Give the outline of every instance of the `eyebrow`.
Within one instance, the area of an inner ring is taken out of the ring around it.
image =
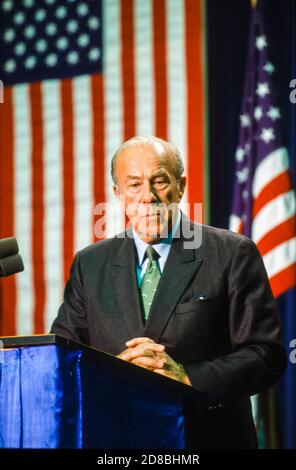
[[[132,175],[128,175],[127,174],[126,179],[132,179],[133,180],[138,179],[136,180],[140,179],[140,176]]]
[[[153,175],[152,174],[152,179],[154,179],[160,177],[164,177],[168,178],[169,176],[168,172],[167,172],[164,170],[159,170],[158,172]]]
[[[156,173],[151,176],[151,179],[154,179],[160,177],[164,177],[168,178],[168,172],[162,169]],[[133,175],[127,175],[126,178],[126,180],[140,180],[142,179],[141,176]]]

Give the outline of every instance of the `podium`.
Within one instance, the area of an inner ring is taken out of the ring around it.
[[[193,416],[196,412],[200,398],[192,388],[121,360],[111,355],[55,335],[42,335],[26,337],[1,337],[0,366],[0,448],[32,448],[36,449],[65,448],[128,449],[182,449],[192,447],[196,437]]]

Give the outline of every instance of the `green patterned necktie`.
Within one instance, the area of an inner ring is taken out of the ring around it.
[[[149,263],[147,267],[140,286],[141,295],[145,322],[148,318],[150,309],[161,275],[158,260],[159,256],[152,246],[148,246],[146,250],[146,255],[149,260]]]

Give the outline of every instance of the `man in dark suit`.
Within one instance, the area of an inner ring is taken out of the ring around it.
[[[112,169],[115,195],[125,209],[132,227],[123,234],[88,247],[77,254],[72,265],[71,275],[66,287],[64,302],[52,327],[53,332],[92,346],[140,366],[182,382],[206,394],[210,404],[198,413],[199,427],[202,431],[196,443],[200,447],[256,447],[256,438],[249,397],[276,383],[286,367],[286,354],[282,344],[280,326],[275,304],[261,257],[254,243],[245,237],[227,231],[193,223],[177,209],[186,185],[180,154],[174,146],[160,139],[136,137],[125,142],[113,156]]]

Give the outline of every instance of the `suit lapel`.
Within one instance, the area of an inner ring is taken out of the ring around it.
[[[144,323],[141,309],[136,276],[136,254],[133,240],[127,236],[123,241],[114,261],[112,272],[113,284],[122,316],[125,322],[131,338],[143,336]]]
[[[160,280],[158,286],[150,311],[149,317],[144,330],[144,336],[151,337],[154,341],[158,341],[181,296],[186,289],[192,278],[199,268],[202,262],[200,253],[200,249],[192,248],[184,249],[184,242],[187,243],[182,235],[177,238],[174,238],[164,270]],[[182,214],[183,223],[188,227],[194,225]]]
[[[158,341],[180,298],[200,266],[202,261],[199,249],[193,248],[184,249],[184,243],[188,242],[188,235],[185,239],[182,233],[175,236],[151,307],[149,317],[146,325],[144,325],[137,280],[136,277],[136,249],[130,231],[123,241],[115,257],[112,268],[113,284],[117,298],[121,316],[125,322],[131,338],[146,336]],[[187,217],[182,214],[182,227],[192,232],[193,224]]]

